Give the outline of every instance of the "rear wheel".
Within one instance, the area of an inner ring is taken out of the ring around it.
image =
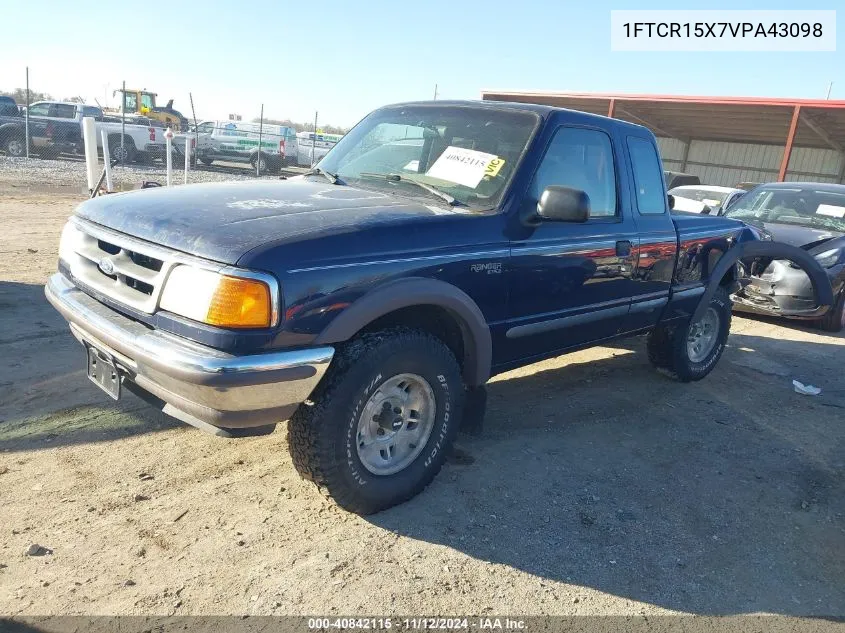
[[[208,166],[213,165],[211,164],[215,161],[213,159],[205,158],[200,158],[200,160],[204,165]]]
[[[251,160],[251,164],[253,169],[257,169],[260,174],[263,174],[267,172],[268,165],[268,161],[266,156],[262,154],[258,155],[259,156],[254,156]]]
[[[312,481],[346,510],[361,514],[370,514],[406,501],[422,491],[438,473],[459,428],[464,392],[460,371],[454,355],[442,341],[422,331],[399,329],[365,335],[339,348],[325,377],[309,401],[301,405],[289,422],[288,441],[295,467],[302,476]]]
[[[132,162],[135,158],[137,151],[132,140],[126,137],[122,146],[121,141],[119,137],[109,137],[109,148],[111,158],[118,160],[120,164],[127,164]]]
[[[694,323],[674,326],[657,326],[648,336],[647,348],[649,359],[654,366],[676,379],[685,382],[700,380],[712,371],[722,354],[730,330],[731,316],[731,304],[727,289],[720,287],[716,292],[700,320]]]
[[[834,304],[826,315],[818,322],[819,327],[824,330],[831,332],[838,332],[845,329],[845,288],[839,294]]]

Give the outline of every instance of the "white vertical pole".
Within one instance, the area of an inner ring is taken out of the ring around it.
[[[29,76],[28,65],[26,68],[26,99],[25,122],[25,133],[26,155],[28,160],[30,156],[30,151],[29,149],[30,145],[29,122],[30,93],[29,86]]]
[[[260,165],[262,154],[262,149],[261,147],[263,131],[263,102],[261,108],[259,129],[258,152],[256,162],[256,176],[261,176]]]
[[[318,112],[315,110],[314,131],[313,140],[312,144],[311,153],[311,167],[313,167],[317,161],[316,160],[316,152],[318,117]]]
[[[101,130],[101,134],[106,177],[106,188],[107,192],[113,192],[111,172],[110,153],[107,140],[107,135],[105,130]]]
[[[184,184],[188,184],[188,174],[190,166],[191,144],[191,139],[186,133],[185,142],[185,153],[184,176]]]
[[[92,117],[84,117],[82,123],[83,138],[85,151],[88,192],[92,194],[97,182],[98,161],[96,135],[95,122]]]
[[[126,94],[126,83],[124,79],[122,84],[121,101],[121,148],[120,161],[121,165],[125,165],[124,157],[126,156],[124,143],[125,135],[125,122],[126,114],[125,110]]]
[[[166,147],[166,184],[169,188],[172,184],[172,138],[173,134],[171,129],[168,127],[165,133]]]

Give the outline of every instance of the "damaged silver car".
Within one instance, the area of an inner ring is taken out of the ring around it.
[[[747,194],[726,212],[727,216],[747,223],[761,230],[765,238],[802,248],[813,257],[827,273],[834,295],[834,303],[830,308],[818,305],[810,279],[802,269],[790,261],[763,257],[742,261],[740,277],[745,279],[742,287],[733,297],[735,309],[762,314],[814,321],[825,330],[837,332],[845,328],[845,185],[814,183],[772,183],[758,186]]]

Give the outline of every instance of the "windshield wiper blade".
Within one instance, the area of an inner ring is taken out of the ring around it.
[[[304,173],[303,176],[320,175],[324,177],[328,180],[333,184],[344,184],[337,175],[319,167],[315,167],[310,170]]]
[[[423,189],[445,201],[451,206],[464,206],[466,205],[449,194],[429,185],[410,178],[404,178],[399,174],[388,174],[363,172],[358,175],[364,177],[381,178],[393,182],[399,182],[410,183],[418,187]]]

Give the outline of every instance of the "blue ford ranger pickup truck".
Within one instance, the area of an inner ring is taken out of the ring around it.
[[[802,250],[760,240],[756,229],[724,217],[671,215],[655,138],[646,128],[613,119],[549,107],[513,103],[440,101],[387,106],[368,115],[309,173],[282,181],[261,180],[149,189],[94,198],[80,205],[62,233],[58,267],[45,292],[87,351],[88,376],[116,400],[124,388],[145,398],[184,422],[227,436],[265,433],[286,419],[294,466],[351,512],[372,513],[404,501],[421,491],[437,474],[463,419],[482,415],[485,382],[494,374],[618,337],[648,333],[648,356],[655,366],[683,381],[703,379],[720,359],[728,335],[738,259],[760,255],[791,256],[809,272],[820,304],[831,304],[833,294],[822,269]]]

